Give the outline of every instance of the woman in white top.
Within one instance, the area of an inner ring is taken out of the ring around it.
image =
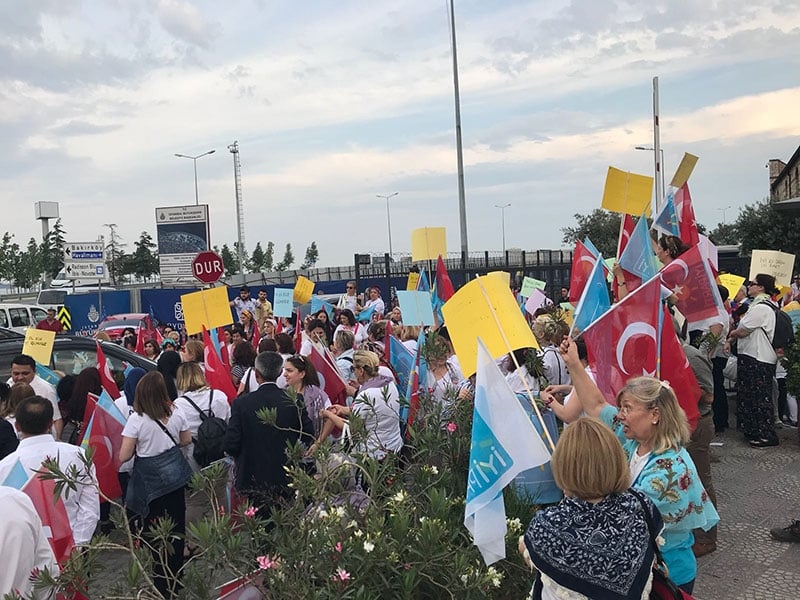
[[[123,463],[136,455],[137,459],[156,457],[171,451],[175,446],[185,446],[191,443],[191,432],[181,411],[175,411],[169,397],[163,376],[156,370],[142,377],[136,388],[133,407],[134,411],[129,417],[122,433],[122,441],[119,458]],[[185,508],[184,481],[174,489],[153,484],[153,478],[140,479],[137,471],[141,466],[135,463],[134,471],[128,492],[128,507],[134,509],[141,504],[140,500],[146,499],[146,508],[142,513],[145,532],[154,529],[159,518],[168,517],[175,523],[173,531],[178,536],[172,540],[172,551],[167,553],[167,570],[163,568],[158,551],[164,552],[163,548],[154,547],[155,587],[166,597],[170,597],[170,590],[174,591],[177,584],[173,577],[181,568],[184,558]]]
[[[358,346],[367,339],[367,328],[363,325],[357,322],[353,313],[353,312],[348,309],[343,309],[340,314],[340,325],[338,325],[334,333],[334,340],[336,334],[341,330],[351,331],[353,333],[355,341],[355,346]]]
[[[193,457],[194,447],[194,440],[203,419],[198,409],[203,412],[205,416],[213,416],[228,422],[231,413],[229,401],[225,393],[219,390],[210,388],[202,370],[197,362],[185,362],[178,368],[176,384],[180,395],[174,402],[174,409],[182,413],[192,436],[192,442],[182,448],[183,453],[195,473],[201,469]]]
[[[390,453],[398,453],[404,447],[400,429],[399,411],[400,407],[398,391],[393,379],[380,375],[378,371],[380,359],[373,351],[359,350],[354,353],[354,370],[359,386],[358,390],[348,389],[348,393],[353,393],[355,398],[352,407],[335,405],[323,411],[324,427],[317,443],[325,439],[335,427],[344,427],[347,417],[355,415],[363,422],[367,440],[360,441],[356,440],[355,452],[361,452],[381,461]]]

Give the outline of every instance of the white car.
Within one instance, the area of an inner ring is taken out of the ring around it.
[[[34,305],[14,303],[0,303],[0,327],[4,327],[12,329],[20,333],[24,333],[25,329],[29,327],[35,327],[38,322],[46,318],[46,308],[39,305]]]

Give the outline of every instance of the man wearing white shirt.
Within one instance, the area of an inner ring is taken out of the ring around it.
[[[11,376],[7,383],[12,386],[14,383],[23,382],[29,384],[34,390],[36,394],[45,398],[50,401],[53,407],[53,429],[56,439],[60,438],[61,433],[63,426],[62,416],[59,409],[56,391],[54,386],[48,383],[36,374],[36,361],[31,357],[24,354],[19,354],[12,361],[12,365]]]
[[[59,575],[59,568],[39,517],[31,500],[26,494],[13,488],[0,486],[0,504],[3,508],[3,517],[0,521],[0,554],[3,558],[3,569],[0,569],[0,594],[16,590],[25,598],[33,590],[32,573],[46,570],[53,576]]]
[[[83,462],[84,452],[80,447],[55,441],[50,434],[53,417],[52,406],[48,400],[37,395],[23,400],[17,408],[15,426],[21,438],[17,450],[0,461],[0,482],[5,481],[19,460],[29,477],[35,476],[35,471],[41,470],[43,461],[49,458],[57,460],[60,469],[65,473],[73,466],[77,469],[78,477],[77,490],[61,495],[72,530],[75,545],[85,544],[90,541],[99,520],[99,494],[96,484],[95,468],[92,464],[88,470]]]

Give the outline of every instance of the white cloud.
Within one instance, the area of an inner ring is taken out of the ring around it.
[[[208,20],[198,8],[190,2],[182,0],[159,0],[158,15],[161,26],[169,33],[177,39],[202,48],[208,48],[213,40],[220,34],[220,25],[215,22]]]

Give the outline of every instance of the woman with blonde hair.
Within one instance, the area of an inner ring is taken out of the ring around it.
[[[354,373],[359,386],[355,391],[352,407],[334,405],[321,412],[324,422],[321,434],[312,448],[325,440],[335,427],[344,427],[347,417],[356,416],[363,422],[367,438],[354,446],[354,451],[364,453],[380,461],[390,453],[399,453],[403,445],[400,429],[399,411],[400,407],[398,390],[393,379],[379,374],[380,359],[373,351],[357,350],[354,354]]]
[[[687,418],[668,382],[651,377],[638,377],[630,380],[617,395],[615,407],[607,403],[603,395],[581,366],[575,343],[568,339],[561,345],[561,353],[572,375],[572,381],[586,415],[599,418],[615,432],[628,459],[633,488],[641,491],[653,501],[665,520],[662,551],[671,579],[686,592],[691,594],[696,574],[696,560],[692,550],[694,538],[692,530],[698,528],[708,531],[719,522],[719,516],[701,482],[694,464],[685,447],[690,435]]]
[[[562,502],[539,511],[533,518],[524,536],[520,538],[519,549],[525,558],[539,573],[533,587],[532,598],[605,599],[647,599],[650,593],[654,548],[648,525],[648,516],[657,532],[662,528],[662,519],[652,502],[643,494],[629,490],[631,478],[625,454],[613,433],[598,419],[586,417],[579,419],[563,433],[550,460],[555,483],[563,490],[565,498]]]

